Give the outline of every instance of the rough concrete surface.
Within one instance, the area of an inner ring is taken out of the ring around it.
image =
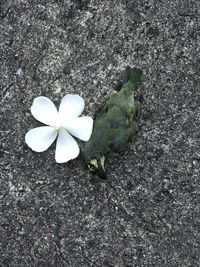
[[[0,88],[0,213],[0,266],[7,267],[63,267],[95,266],[112,267],[152,266],[175,267],[200,266],[200,95],[200,0],[194,0],[87,0],[83,1],[61,0],[0,0]],[[143,109],[138,132],[126,150],[112,160],[107,168],[109,179],[105,182],[93,178],[84,168],[80,157],[66,164],[56,164],[54,158],[55,144],[44,153],[36,153],[30,150],[25,143],[24,137],[27,130],[40,125],[32,116],[30,112],[31,103],[36,96],[43,95],[49,97],[58,105],[62,97],[68,93],[78,93],[86,100],[86,114],[94,116],[121,78],[124,67],[129,64],[143,69],[143,78],[137,94],[143,101]]]

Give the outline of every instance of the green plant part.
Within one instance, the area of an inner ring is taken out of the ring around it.
[[[140,102],[134,100],[134,93],[139,83],[142,72],[141,70],[136,68],[132,68],[128,66],[126,68],[124,77],[121,89],[112,93],[109,99],[100,112],[96,120],[94,127],[93,132],[90,139],[86,144],[82,152],[83,158],[86,165],[92,173],[96,174],[103,179],[106,179],[105,163],[107,162],[108,158],[116,154],[122,150],[128,143],[132,137],[135,133],[137,128],[137,123],[139,115],[141,108]]]

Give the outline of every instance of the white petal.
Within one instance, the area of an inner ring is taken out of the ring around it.
[[[71,120],[66,122],[66,124],[64,124],[65,129],[71,134],[76,137],[84,141],[88,141],[90,138],[92,132],[93,126],[93,120],[91,117],[87,116],[83,116],[81,117],[75,118]]]
[[[84,101],[80,96],[76,95],[73,95],[69,94],[64,97],[63,98],[60,105],[59,110],[59,116],[63,118],[63,119],[67,119],[77,117],[81,115],[83,111],[85,106]]]
[[[56,147],[55,159],[57,163],[63,163],[75,158],[79,155],[80,150],[77,143],[73,138],[66,130],[62,129],[60,129],[58,137]]]
[[[46,97],[42,96],[35,98],[31,107],[31,112],[34,117],[39,121],[47,125],[54,126],[57,119],[58,115],[57,109],[56,108],[52,101]]]
[[[25,141],[28,146],[34,151],[38,152],[42,152],[48,149],[50,146],[54,141],[56,139],[57,133],[53,127],[47,126],[43,126],[41,127],[35,128],[27,132],[25,136]]]

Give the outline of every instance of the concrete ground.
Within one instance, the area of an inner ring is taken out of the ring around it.
[[[5,267],[88,267],[92,266],[107,267],[191,267],[200,266],[200,105],[200,0],[194,0],[73,0],[0,0],[0,103],[0,266]],[[138,132],[126,150],[112,160],[107,168],[109,179],[105,183],[92,177],[84,167],[80,157],[66,164],[56,164],[54,158],[55,144],[44,153],[36,153],[27,147],[24,140],[25,134],[29,129],[41,125],[31,116],[30,107],[34,98],[40,95],[48,96],[58,105],[62,97],[68,93],[77,93],[86,100],[86,113],[93,117],[120,80],[126,65],[137,66],[143,70],[142,81],[137,94],[143,101],[143,109]]]

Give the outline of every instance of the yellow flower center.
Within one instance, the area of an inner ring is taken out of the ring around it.
[[[55,130],[58,131],[62,128],[63,128],[63,124],[61,118],[58,117],[56,122],[54,126]]]

